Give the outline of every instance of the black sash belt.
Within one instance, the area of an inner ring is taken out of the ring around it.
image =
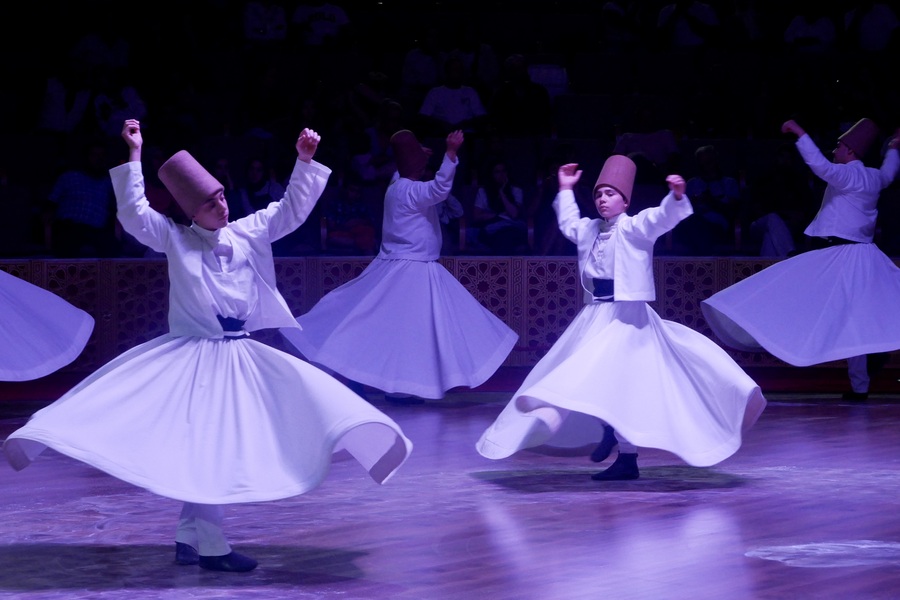
[[[595,300],[606,301],[613,301],[614,295],[614,279],[603,279],[593,278],[593,296]]]
[[[244,325],[246,321],[230,317],[223,317],[217,314],[217,318],[220,323],[225,334],[225,339],[234,339],[238,337],[243,337],[249,334],[243,330]],[[230,334],[238,334],[236,335],[228,335]]]
[[[860,243],[859,242],[835,236],[829,236],[821,237],[817,236],[812,239],[812,245],[814,249],[819,249],[841,245],[852,244]]]

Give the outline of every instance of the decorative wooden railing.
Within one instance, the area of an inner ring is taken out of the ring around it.
[[[55,293],[96,317],[95,331],[84,353],[68,367],[68,371],[92,371],[122,352],[167,331],[168,276],[165,259],[86,259],[76,260],[0,260],[0,269]],[[535,364],[582,308],[574,257],[458,257],[441,258],[442,264],[487,308],[520,334],[519,342],[504,364],[508,366],[529,366]],[[751,257],[703,258],[656,257],[654,265],[658,299],[651,305],[662,317],[688,326],[716,340],[702,316],[699,302],[718,291],[772,264],[775,260]],[[365,257],[316,257],[276,258],[278,285],[295,315],[308,311],[324,294],[358,275],[372,259]],[[766,353],[728,352],[744,367],[779,367],[785,364]],[[283,349],[282,337],[275,331],[264,331],[254,337]]]

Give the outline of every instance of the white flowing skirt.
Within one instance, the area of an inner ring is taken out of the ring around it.
[[[169,498],[201,504],[220,504],[274,500],[299,495],[316,487],[326,476],[334,453],[345,450],[358,460],[376,482],[384,483],[406,459],[413,446],[395,422],[323,371],[275,348],[246,338],[232,341],[165,335],[135,347],[105,365],[57,401],[34,414],[28,422],[9,436],[3,448],[12,467],[22,469],[47,447],[94,466],[118,478]]]
[[[309,312],[296,319],[303,329],[282,329],[282,334],[311,362],[322,365],[346,377],[389,393],[404,393],[432,399],[442,398],[447,390],[458,386],[475,387],[487,380],[504,361],[518,339],[517,334],[482,305],[438,261],[388,260],[376,258],[358,277],[325,295]]]
[[[847,244],[804,253],[777,263],[715,294],[701,303],[703,314],[715,334],[729,347],[747,351],[765,351],[794,366],[806,366],[868,354],[893,351],[900,348],[900,270],[873,244]]]
[[[672,452],[693,466],[707,466],[720,462],[739,449],[743,432],[753,425],[767,404],[758,386],[727,353],[707,337],[678,323],[662,320],[645,302],[611,302],[587,304],[550,350],[533,368],[509,403],[476,444],[478,452],[488,458],[501,459],[523,449],[543,445],[570,448],[589,448],[601,440],[604,421],[637,446],[657,448]]]
[[[69,364],[82,352],[93,330],[94,320],[89,314],[79,309],[52,293],[0,270],[0,366],[0,381],[24,381],[43,377]]]

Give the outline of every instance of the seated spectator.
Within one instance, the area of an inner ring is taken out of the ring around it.
[[[431,88],[427,93],[419,110],[419,130],[424,132],[426,136],[443,137],[452,131],[461,130],[467,133],[481,133],[486,125],[486,111],[476,89],[464,84],[465,67],[461,58],[453,56],[447,59],[444,68],[443,84]]]
[[[362,190],[362,182],[353,174],[336,179],[336,184],[320,201],[326,235],[323,250],[326,254],[349,255],[375,255],[378,249],[377,230],[378,232],[377,218],[373,212],[373,207],[366,202]]]
[[[487,172],[476,192],[473,209],[473,217],[477,243],[485,247],[490,254],[499,255],[513,255],[528,253],[528,233],[525,219],[523,190],[510,182],[507,165],[503,159],[495,159],[487,164]]]
[[[749,240],[757,255],[768,257],[785,257],[793,255],[804,246],[807,237],[803,232],[816,213],[818,208],[816,192],[810,182],[808,171],[793,143],[785,142],[772,152],[766,154],[767,161],[758,174],[749,180],[748,219],[750,223]]]
[[[76,162],[56,179],[48,199],[51,207],[52,221],[50,246],[54,255],[61,258],[108,258],[118,256],[118,242],[115,236],[115,198],[108,170],[111,165],[108,159],[106,143],[101,140],[91,138],[84,143]]]
[[[243,185],[237,190],[242,214],[248,215],[256,211],[282,199],[285,193],[285,188],[279,181],[275,170],[268,165],[266,161],[259,157],[249,159]]]
[[[722,172],[717,151],[713,145],[699,147],[695,152],[697,174],[687,180],[686,192],[693,206],[694,213],[683,221],[675,231],[675,238],[688,255],[712,255],[729,254],[736,251],[734,231],[742,206],[742,193],[738,179]]]

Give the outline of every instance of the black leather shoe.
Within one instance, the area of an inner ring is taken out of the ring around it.
[[[175,553],[175,563],[179,565],[195,565],[199,563],[199,558],[198,551],[188,544],[177,542],[175,544],[176,548]]]
[[[639,478],[639,471],[636,460],[638,455],[635,453],[620,453],[613,464],[604,471],[592,475],[591,478],[595,480],[609,481],[614,480],[633,480]]]
[[[860,392],[851,391],[843,393],[842,398],[843,400],[856,401],[862,401],[868,399],[868,392]]]
[[[229,572],[245,572],[250,571],[256,568],[258,564],[256,560],[233,551],[228,554],[221,556],[199,556],[199,566],[207,570]]]
[[[608,425],[604,425],[604,432],[602,440],[600,442],[590,455],[590,460],[594,462],[601,462],[610,456],[613,450],[618,444],[615,434],[614,428]]]

